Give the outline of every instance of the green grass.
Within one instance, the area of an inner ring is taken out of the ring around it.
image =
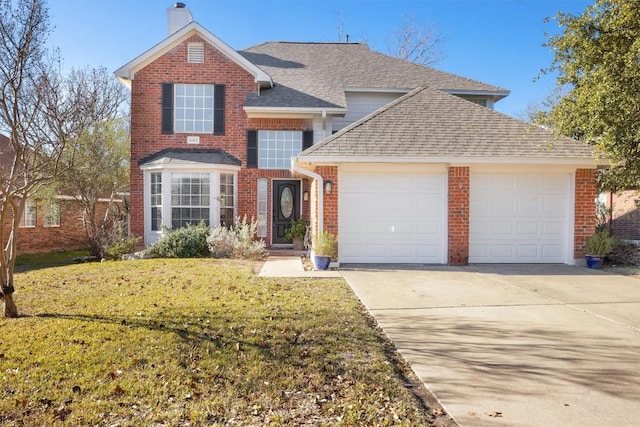
[[[87,256],[90,254],[87,250],[71,250],[69,251],[57,251],[45,253],[27,254],[19,255],[16,260],[16,271],[25,271],[33,269],[46,268],[56,266],[66,265],[74,263],[73,258]]]
[[[342,279],[268,279],[255,276],[253,263],[203,259],[179,259],[79,264],[17,272],[15,298],[22,316],[17,319],[0,319],[0,426],[42,425],[195,426],[205,425],[429,425],[430,416],[407,389],[383,339],[364,314],[359,303]]]

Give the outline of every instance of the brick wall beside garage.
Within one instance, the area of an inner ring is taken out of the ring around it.
[[[575,176],[575,200],[574,223],[574,259],[580,259],[585,255],[584,248],[586,239],[595,232],[596,224],[596,209],[595,202],[597,194],[596,179],[596,169],[577,169]]]
[[[338,219],[338,194],[339,190],[338,175],[338,170],[337,166],[320,166],[316,168],[315,172],[322,176],[325,183],[330,180],[332,184],[331,194],[324,194],[324,189],[320,189],[324,195],[324,211],[323,223],[324,229],[335,235],[339,238]],[[313,201],[311,214],[315,224],[317,225],[317,220],[318,208],[316,195],[317,183],[318,182],[314,181],[311,188],[312,201]],[[312,231],[315,235],[318,231],[315,227]]]
[[[448,177],[448,265],[466,265],[468,262],[469,250],[469,167],[459,167],[455,166],[449,168]]]

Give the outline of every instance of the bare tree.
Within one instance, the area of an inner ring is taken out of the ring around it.
[[[388,54],[402,59],[424,65],[433,65],[446,57],[440,47],[446,39],[439,34],[433,24],[426,22],[422,23],[417,21],[413,15],[405,19],[401,27],[392,30],[387,40],[387,50]]]
[[[8,136],[0,151],[0,159],[3,163],[0,172],[0,285],[5,317],[18,317],[18,311],[13,298],[14,288],[14,268],[17,255],[17,234],[27,198],[53,181],[62,170],[73,163],[73,152],[81,135],[107,109],[100,94],[95,91],[96,87],[76,85],[73,80],[61,77],[58,53],[49,51],[45,44],[50,31],[47,7],[44,0],[0,0],[0,131]]]

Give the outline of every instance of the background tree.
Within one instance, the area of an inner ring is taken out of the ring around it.
[[[387,39],[387,51],[390,56],[394,56],[409,61],[424,65],[433,65],[446,57],[440,47],[445,40],[437,31],[433,24],[426,22],[418,22],[412,14],[410,17],[406,18],[401,26],[392,30]]]
[[[73,151],[68,151],[62,162],[66,165],[56,181],[58,191],[68,193],[78,201],[82,209],[82,218],[83,228],[88,239],[91,254],[99,258],[104,258],[106,249],[118,239],[122,237],[121,220],[122,206],[116,204],[119,194],[129,189],[129,139],[128,118],[118,107],[128,99],[126,88],[115,80],[112,74],[103,68],[73,71],[70,76],[74,86],[89,87],[91,92],[99,94],[101,98],[100,104],[106,109],[96,113],[95,120],[78,138]],[[108,201],[108,208],[102,213],[97,210],[100,199]]]
[[[18,317],[18,311],[13,299],[14,287],[14,268],[17,255],[17,233],[27,198],[35,193],[42,187],[51,183],[63,169],[73,163],[73,150],[86,129],[110,108],[93,86],[76,85],[73,78],[63,78],[60,74],[60,65],[57,53],[47,49],[46,41],[50,32],[47,7],[44,0],[0,0],[0,131],[8,137],[8,142],[2,145],[0,158],[3,162],[0,172],[0,237],[2,245],[0,252],[0,283],[5,317]]]
[[[555,17],[562,29],[562,33],[549,38],[547,45],[553,49],[554,59],[547,71],[557,72],[558,95],[550,102],[550,110],[538,116],[538,121],[553,128],[559,133],[588,142],[612,160],[614,167],[600,175],[600,183],[603,189],[614,189],[640,184],[640,90],[640,0],[597,0],[594,5],[590,6],[579,16],[564,13],[560,13]]]

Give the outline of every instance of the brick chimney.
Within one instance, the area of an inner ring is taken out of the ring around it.
[[[193,19],[190,10],[186,7],[184,3],[180,2],[176,2],[173,8],[167,8],[168,24],[168,36],[170,36],[176,32],[190,23]]]

